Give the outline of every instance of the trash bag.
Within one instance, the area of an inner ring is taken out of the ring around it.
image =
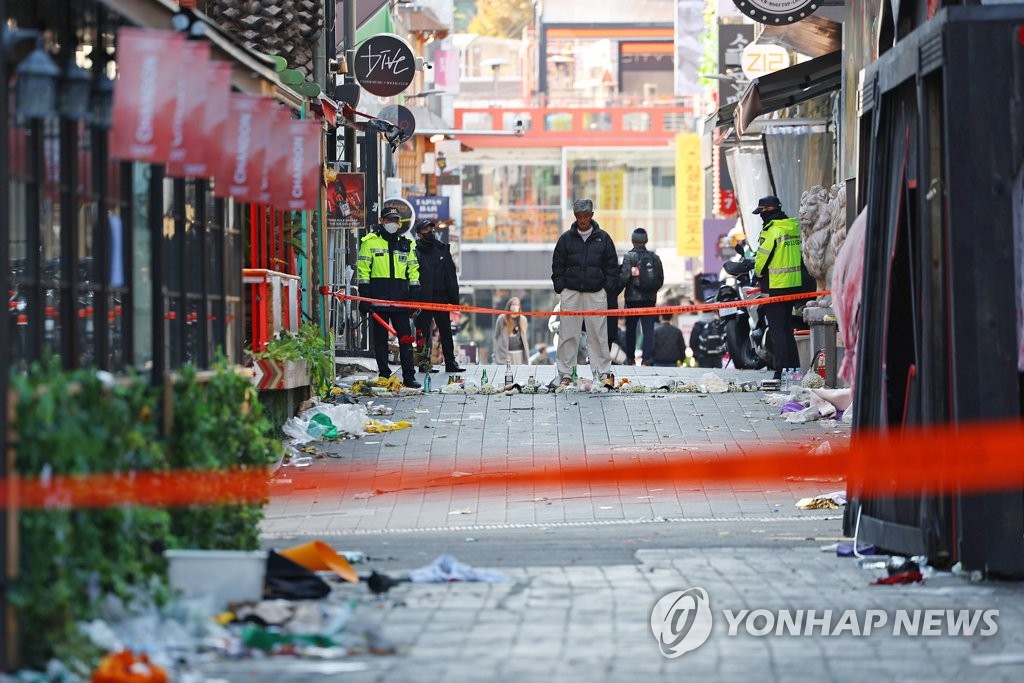
[[[300,444],[319,439],[335,439],[343,435],[361,436],[364,432],[363,427],[366,420],[366,407],[360,404],[336,404],[318,403],[298,416],[290,418],[282,427],[283,432],[292,439],[292,444]]]
[[[272,550],[268,553],[264,594],[264,599],[282,599],[291,600],[320,599],[330,593],[330,586],[313,572]]]

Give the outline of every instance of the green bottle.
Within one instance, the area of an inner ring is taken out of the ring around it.
[[[481,385],[486,385],[488,382],[488,377],[486,369],[484,369],[482,373],[481,380]]]
[[[574,365],[572,369],[571,377],[571,381],[574,385],[578,380],[577,371],[577,367]]]

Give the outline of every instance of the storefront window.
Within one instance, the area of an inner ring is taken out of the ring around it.
[[[559,187],[560,183],[559,165],[554,162],[527,161],[511,164],[506,161],[463,162],[463,224],[462,241],[469,243],[489,242],[496,243],[546,243],[555,241],[560,231]]]
[[[629,131],[641,132],[651,130],[651,114],[642,112],[635,112],[633,113],[625,113],[623,116],[623,131]]]
[[[550,113],[545,115],[545,130],[557,132],[570,132],[572,129],[572,123],[573,117],[572,113],[564,112],[559,113]]]
[[[595,219],[619,244],[628,243],[629,236],[634,227],[644,227],[649,233],[652,246],[662,249],[675,245],[675,160],[671,149],[653,149],[576,148],[566,150],[567,192],[564,203],[566,215],[574,198],[585,197],[593,199],[595,206]]]
[[[483,112],[464,112],[462,120],[462,125],[464,130],[489,130],[493,129],[493,118],[491,113]]]
[[[611,114],[605,112],[590,112],[582,114],[583,129],[587,131],[601,131],[610,130],[612,126]]]

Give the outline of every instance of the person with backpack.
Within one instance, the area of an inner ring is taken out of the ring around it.
[[[650,308],[656,305],[658,292],[664,283],[664,274],[661,260],[655,253],[647,249],[648,236],[645,228],[637,227],[631,235],[633,249],[625,254],[620,267],[619,278],[620,285],[625,287],[625,308]],[[637,326],[639,321],[642,331],[642,364],[653,365],[654,326],[657,319],[656,315],[626,316],[625,347],[625,365],[634,365],[635,359]]]
[[[715,312],[703,310],[691,329],[690,344],[697,366],[703,368],[721,368],[724,355],[727,349],[727,340],[724,326]]]
[[[653,336],[653,353],[652,358],[654,367],[674,367],[681,366],[686,360],[686,346],[683,334],[680,328],[674,324],[672,313],[661,314],[659,323],[655,326]]]

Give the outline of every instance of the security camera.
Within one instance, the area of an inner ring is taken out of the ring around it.
[[[425,69],[433,69],[433,64],[422,57],[416,57],[415,62],[415,71],[421,71]]]

